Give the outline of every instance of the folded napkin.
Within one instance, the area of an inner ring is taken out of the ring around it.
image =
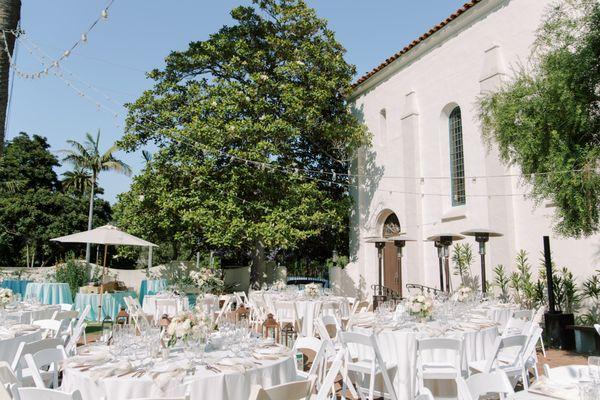
[[[123,360],[117,363],[106,364],[90,369],[89,372],[93,380],[101,379],[119,375],[134,371],[135,369],[131,363]]]
[[[542,395],[564,400],[569,400],[578,398],[578,387],[574,384],[558,384],[550,381],[546,377],[542,376],[540,380],[536,382],[529,387],[528,392]]]
[[[182,381],[188,369],[192,367],[191,363],[187,361],[183,362],[171,362],[162,364],[155,366],[154,370],[149,374],[153,381],[154,385],[156,385],[161,391],[165,391],[170,382],[177,378],[180,383]]]
[[[255,364],[249,360],[241,358],[226,358],[219,361],[216,365],[219,369],[231,370],[236,372],[243,373],[248,369],[254,368]]]
[[[92,352],[94,353],[82,354],[71,357],[65,360],[65,364],[69,366],[94,365],[98,365],[104,363],[108,361],[112,358],[109,352],[107,351]]]

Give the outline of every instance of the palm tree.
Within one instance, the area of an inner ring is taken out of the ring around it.
[[[73,148],[70,150],[62,150],[66,155],[62,160],[72,164],[76,167],[87,171],[91,174],[90,189],[90,196],[88,218],[88,230],[92,229],[94,194],[94,190],[99,175],[101,171],[113,171],[131,176],[131,168],[124,162],[115,158],[113,153],[119,150],[119,147],[115,144],[102,154],[99,149],[100,132],[99,129],[96,138],[87,132],[85,142],[81,143],[74,140],[68,140],[67,143]],[[89,263],[90,259],[90,250],[91,246],[89,242],[86,247],[86,262]]]
[[[8,54],[4,49],[6,44],[9,52],[12,57],[15,44],[15,36],[14,32],[17,30],[20,18],[21,4],[21,0],[0,0],[0,49],[2,49],[0,52],[0,158],[4,150],[5,126],[8,98],[10,66]]]
[[[78,193],[82,194],[86,191],[91,188],[92,184],[92,177],[89,171],[81,167],[77,166],[71,171],[63,172],[63,178],[62,183],[64,190],[72,190]]]

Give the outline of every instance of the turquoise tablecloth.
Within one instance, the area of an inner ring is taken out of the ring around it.
[[[108,316],[114,321],[122,305],[125,308],[124,296],[138,297],[135,292],[125,291],[123,292],[106,293],[102,294],[102,314],[101,319]],[[87,294],[77,293],[75,300],[75,309],[82,312],[86,305],[90,304],[90,313],[87,319],[90,320],[98,320],[98,315],[100,298],[101,294]]]
[[[22,297],[24,297],[27,285],[32,281],[26,280],[5,280],[0,283],[0,287],[3,288],[7,288],[12,290],[14,294],[21,294]]]
[[[38,283],[32,282],[27,285],[25,293],[25,299],[36,298],[43,304],[73,304],[72,297],[68,283]]]
[[[167,288],[168,284],[167,279],[160,279],[156,280],[142,280],[141,283],[139,293],[140,304],[143,304],[143,299],[146,294],[153,295]]]

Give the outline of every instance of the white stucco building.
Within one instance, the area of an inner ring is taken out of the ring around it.
[[[439,288],[438,254],[432,243],[422,240],[441,231],[457,233],[473,228],[487,227],[504,234],[502,238],[492,238],[488,244],[487,265],[488,282],[493,279],[492,268],[501,263],[511,272],[518,249],[525,249],[535,270],[540,264],[544,235],[550,235],[553,259],[559,267],[568,266],[580,282],[600,267],[600,236],[583,239],[566,239],[555,236],[552,229],[553,206],[548,203],[536,206],[521,194],[529,192],[520,182],[518,168],[508,168],[500,162],[495,149],[488,149],[482,138],[476,101],[482,93],[498,86],[519,63],[527,63],[538,26],[551,0],[476,0],[468,3],[450,17],[357,81],[350,99],[357,114],[373,134],[373,146],[360,152],[355,172],[362,176],[359,190],[354,193],[356,208],[351,220],[353,229],[350,246],[351,262],[344,270],[333,273],[332,281],[344,290],[358,286],[367,294],[371,294],[371,284],[377,283],[377,252],[373,244],[365,243],[364,237],[382,235],[385,220],[397,217],[401,230],[419,241],[407,244],[404,251],[401,283],[419,283]],[[396,284],[395,249],[386,247],[384,283],[387,287]],[[471,242],[474,255],[473,272],[479,276],[479,257],[475,240],[470,236],[462,242]],[[450,176],[455,177],[455,185],[451,184]]]

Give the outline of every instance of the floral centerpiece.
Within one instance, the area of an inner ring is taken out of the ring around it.
[[[207,330],[207,324],[205,318],[188,311],[177,314],[167,326],[165,333],[169,339],[167,345],[170,347],[174,346],[178,340],[182,340],[186,342],[192,337],[202,333]]]
[[[287,285],[287,283],[282,279],[279,280],[273,283],[272,288],[274,290],[279,291],[283,291],[286,289]]]
[[[470,300],[473,296],[473,290],[469,287],[465,286],[461,286],[454,294],[453,296],[453,300],[460,302],[465,302]]]
[[[429,297],[422,294],[409,297],[407,301],[407,306],[408,310],[411,315],[425,319],[429,318],[431,316],[433,309],[433,299]]]
[[[320,286],[315,283],[311,283],[306,285],[305,284],[304,291],[305,296],[313,298],[318,297],[320,293]]]
[[[222,279],[217,275],[217,271],[213,269],[209,268],[203,268],[198,271],[194,271],[190,272],[190,277],[196,285],[201,293],[219,293],[223,292],[224,288],[224,283]]]
[[[3,308],[14,300],[14,295],[12,290],[7,288],[0,288],[0,308]]]

